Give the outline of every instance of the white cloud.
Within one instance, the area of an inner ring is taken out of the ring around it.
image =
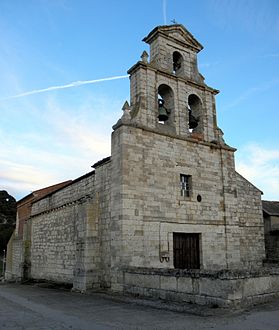
[[[80,175],[90,171],[90,163],[86,162],[86,159],[79,159],[79,157],[69,156],[53,152],[53,153],[26,146],[16,146],[10,144],[1,149],[2,153],[0,163],[0,179],[1,185],[0,189],[4,189],[11,193],[13,192],[17,194],[15,197],[22,197],[29,192],[63,181],[70,179],[74,179]]]
[[[101,157],[110,154],[110,137],[111,125],[109,125],[109,121],[104,114],[105,113],[105,108],[109,108],[109,104],[105,104],[101,105],[99,101],[95,99],[94,102],[94,107],[98,107],[98,111],[103,112],[103,115],[98,117],[98,113],[94,117],[95,112],[92,105],[88,106],[87,101],[75,111],[75,116],[69,115],[74,112],[68,109],[64,109],[53,100],[49,100],[47,107],[47,111],[44,116],[45,121],[50,125],[56,137],[56,140],[66,148],[70,148],[79,152],[77,153],[86,157],[90,154],[96,157]],[[112,113],[110,119],[115,118],[115,123],[117,116]],[[120,108],[120,102],[119,104],[119,110]]]
[[[5,142],[1,145],[0,178],[0,189],[4,189],[20,198],[32,191],[63,181],[76,178],[92,170],[90,165],[103,158],[110,155],[110,139],[111,127],[121,115],[121,109],[122,101],[103,98],[90,96],[91,99],[81,98],[81,103],[71,105],[61,104],[54,98],[48,98],[41,109],[32,117],[33,111],[29,112],[32,125],[26,130],[22,124],[20,130],[16,131],[0,130],[0,140]],[[18,114],[22,111],[18,108]]]
[[[237,171],[254,184],[264,192],[263,199],[275,200],[279,200],[279,149],[275,149],[267,148],[258,144],[250,144],[238,149],[240,150],[236,154],[236,167]]]
[[[0,177],[1,185],[0,190],[7,190],[11,194],[17,197],[19,196],[22,197],[32,191],[42,188],[42,187],[50,185],[50,183],[55,183],[55,177],[50,173],[42,168],[11,161],[1,160],[0,163],[1,172]]]

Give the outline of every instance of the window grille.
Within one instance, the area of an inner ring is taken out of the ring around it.
[[[191,186],[192,184],[191,180],[191,176],[189,175],[180,174],[180,180],[181,196],[184,197],[190,197],[192,188]]]

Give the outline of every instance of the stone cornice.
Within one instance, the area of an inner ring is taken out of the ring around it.
[[[127,73],[131,75],[132,74],[136,71],[142,68],[143,69],[147,70],[148,69],[158,73],[159,74],[166,76],[168,78],[175,79],[176,81],[180,81],[199,89],[205,91],[215,94],[213,95],[217,95],[220,91],[204,84],[198,83],[186,78],[179,77],[164,70],[156,68],[149,63],[145,63],[142,61],[138,61],[137,63],[130,68],[127,72]]]
[[[46,209],[47,210],[40,211],[37,213],[32,214],[30,217],[32,219],[41,215],[51,213],[55,211],[60,210],[67,207],[76,205],[77,204],[81,204],[89,200],[92,200],[94,196],[94,194],[88,194],[86,195],[81,197],[75,200],[69,201],[63,204],[50,208]]]
[[[218,143],[217,141],[207,142],[208,141],[203,141],[189,137],[179,135],[174,133],[168,132],[163,132],[159,130],[150,128],[146,126],[131,122],[129,123],[119,120],[117,124],[113,126],[114,131],[122,126],[134,127],[133,128],[139,129],[160,135],[184,141],[186,141],[210,147],[212,149],[221,149],[233,152],[234,152],[238,149],[229,146],[225,144]]]

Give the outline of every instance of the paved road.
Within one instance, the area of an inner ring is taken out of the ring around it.
[[[162,303],[153,303],[153,307],[146,306],[146,302],[141,301],[142,305],[135,303],[136,299],[110,299],[106,295],[96,294],[84,295],[61,290],[37,287],[28,285],[0,284],[0,329],[33,329],[44,329],[48,330],[65,329],[79,330],[92,329],[190,329],[243,330],[279,330],[279,301],[268,304],[240,313],[225,312],[220,309],[198,309],[201,315],[194,315],[189,312],[198,312],[195,307],[189,308],[188,312],[178,312],[155,308],[154,307],[162,307]]]

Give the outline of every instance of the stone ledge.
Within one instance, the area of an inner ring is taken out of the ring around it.
[[[271,275],[279,275],[279,267],[264,267],[259,269],[251,270],[221,270],[217,271],[205,270],[189,270],[175,269],[155,268],[133,267],[122,268],[123,273],[128,273],[146,275],[174,276],[175,277],[184,277],[199,278],[201,277],[206,278],[226,280],[235,279],[253,278]]]
[[[162,269],[130,268],[124,271],[124,286],[123,284],[124,293],[129,293],[133,295],[178,302],[188,302],[200,305],[208,305],[212,304],[222,307],[235,307],[248,306],[253,304],[265,302],[279,296],[279,274],[278,269],[272,274],[270,274],[271,270],[261,271],[245,272],[240,270],[236,271],[227,271],[227,270],[215,272],[195,271],[183,271],[167,269]]]
[[[113,124],[113,129],[114,131],[120,127],[125,126],[134,128],[164,136],[175,139],[194,143],[206,146],[211,148],[212,149],[222,149],[234,152],[238,149],[231,147],[230,146],[224,143],[216,143],[216,141],[212,141],[212,142],[205,141],[189,136],[183,136],[167,131],[162,131],[158,129],[154,128],[151,128],[141,124],[134,122],[130,121],[128,122],[124,122],[120,119],[114,126]]]

